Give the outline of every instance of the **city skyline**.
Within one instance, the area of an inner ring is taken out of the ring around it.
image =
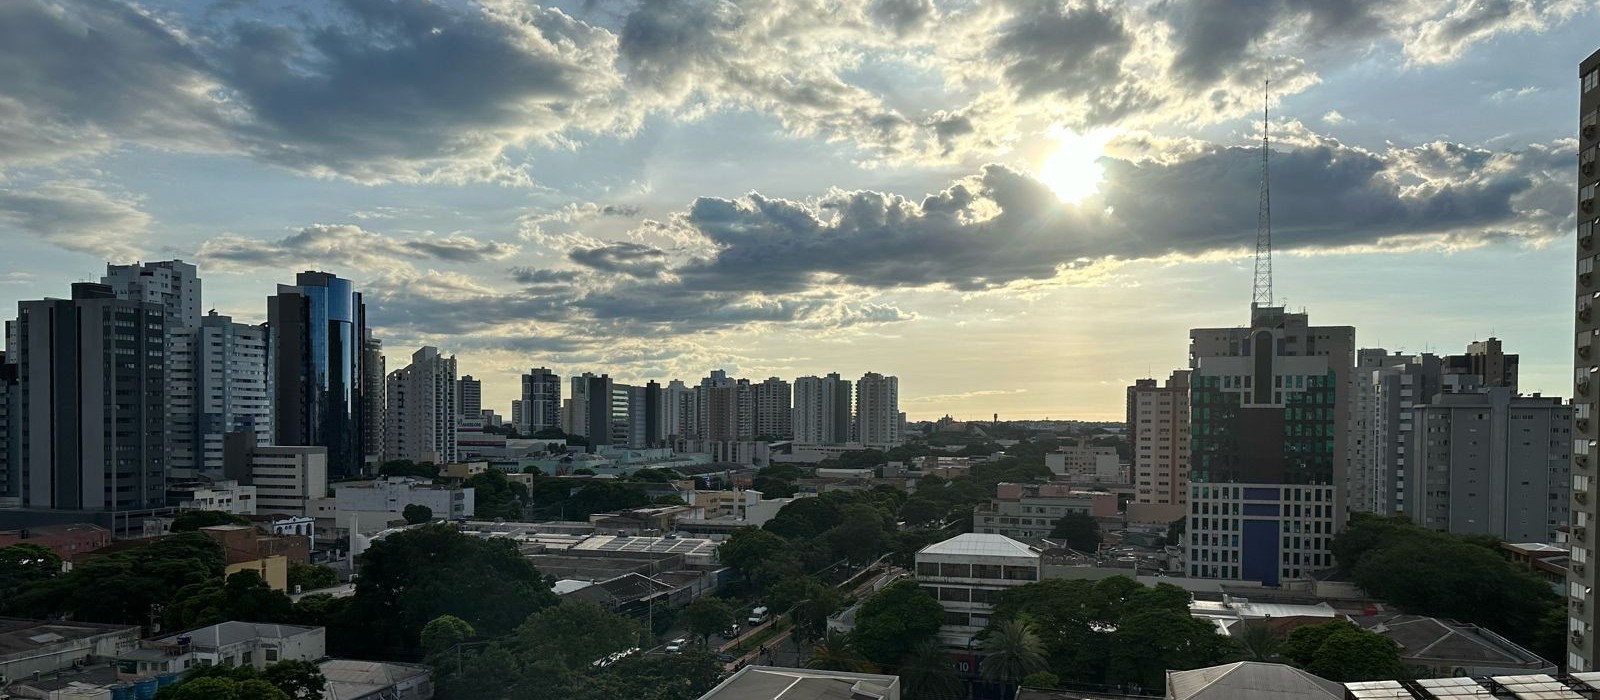
[[[1569,302],[1550,280],[1569,275],[1572,64],[1591,50],[1582,31],[1600,12],[1565,3],[1518,5],[1503,17],[1405,2],[1358,8],[1345,17],[1284,3],[1270,23],[1219,28],[1193,11],[1098,6],[1028,10],[999,3],[982,12],[906,1],[812,18],[798,2],[673,14],[642,7],[577,4],[558,10],[412,1],[299,16],[257,6],[195,8],[183,2],[94,3],[20,1],[0,9],[0,58],[23,69],[0,78],[0,133],[0,233],[16,246],[0,274],[0,304],[69,294],[69,282],[99,279],[105,264],[180,258],[200,266],[206,306],[245,324],[266,321],[266,296],[304,270],[321,269],[356,283],[393,368],[418,347],[437,346],[483,382],[484,404],[506,415],[528,368],[609,373],[620,382],[695,380],[718,367],[748,379],[878,371],[900,376],[901,407],[910,417],[1118,419],[1128,384],[1183,368],[1188,328],[1244,325],[1249,291],[1261,77],[1274,79],[1274,221],[1279,301],[1331,324],[1356,326],[1356,346],[1447,353],[1493,335],[1523,357],[1523,391],[1570,394]],[[457,95],[447,110],[402,110],[404,94]],[[370,72],[409,57],[439,64],[438,75]],[[72,41],[86,26],[105,38],[91,55]],[[1083,56],[1053,36],[1101,37]],[[749,82],[736,81],[748,59],[763,68]],[[963,66],[961,51],[981,52],[982,67]],[[364,132],[336,122],[341,113],[368,124]],[[387,44],[351,29],[366,22]]]

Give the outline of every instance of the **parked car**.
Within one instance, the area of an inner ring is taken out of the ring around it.
[[[736,623],[723,630],[720,634],[721,638],[728,640],[734,639],[738,637],[740,632],[740,626]]]
[[[669,654],[679,654],[688,646],[688,640],[684,638],[680,638],[670,641],[664,651]]]
[[[715,655],[715,657],[719,662],[728,663],[733,662],[735,658],[731,653],[725,652],[720,652]]]

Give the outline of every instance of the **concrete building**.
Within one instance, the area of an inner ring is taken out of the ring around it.
[[[426,346],[414,351],[410,365],[389,373],[386,389],[388,407],[385,418],[385,436],[384,461],[403,460],[441,464],[457,461],[459,457],[456,434],[461,415],[456,405],[457,391],[456,358],[442,356],[436,347]]]
[[[461,418],[478,420],[483,417],[482,401],[482,383],[471,375],[463,375],[456,381],[456,393],[455,402],[458,414]]]
[[[437,485],[421,480],[408,477],[387,477],[373,481],[337,484],[334,489],[336,507],[341,516],[357,512],[393,514],[398,518],[407,505],[417,504],[429,507],[435,518],[450,519],[469,517],[474,514],[474,489],[470,487],[452,487]]]
[[[99,662],[114,658],[136,646],[139,636],[139,628],[135,626],[112,625],[80,622],[0,618],[0,680],[0,693],[8,682],[30,677],[34,674],[49,674],[58,670],[74,668],[88,660]]]
[[[1389,352],[1379,347],[1358,351],[1356,372],[1353,376],[1348,451],[1349,471],[1347,476],[1350,510],[1388,514],[1405,513],[1407,464],[1415,449],[1413,408],[1438,394],[1443,388],[1443,361],[1432,354],[1408,355]]]
[[[1040,551],[1003,535],[968,533],[922,548],[914,556],[917,582],[944,607],[944,620],[939,632],[939,640],[948,647],[967,648],[988,624],[995,605],[1006,589],[1039,581],[1041,569]]]
[[[273,407],[273,445],[326,446],[330,476],[345,477],[361,474],[366,464],[368,400],[375,400],[367,394],[370,376],[366,366],[370,348],[363,298],[350,281],[325,272],[299,272],[295,285],[279,285],[277,294],[268,298],[268,368]]]
[[[898,676],[762,666],[745,666],[703,695],[697,700],[786,700],[790,698],[812,700],[901,700],[901,682]]]
[[[212,311],[195,326],[172,329],[168,332],[168,461],[173,479],[221,474],[223,466],[223,435],[230,432],[254,432],[260,445],[272,443],[272,412],[267,389],[267,333],[264,327],[233,322],[231,318]]]
[[[431,700],[434,695],[431,667],[415,664],[339,659],[328,659],[319,662],[318,669],[326,680],[324,700]]]
[[[65,562],[73,562],[77,556],[109,545],[112,541],[112,532],[103,526],[87,523],[73,523],[60,525],[42,525],[16,530],[0,531],[0,548],[20,543],[32,544],[50,549]]]
[[[809,376],[797,378],[793,386],[793,440],[796,444],[823,445],[848,443],[852,441],[853,423],[851,381],[842,379],[838,373],[831,373],[824,377]]]
[[[4,495],[13,496],[23,508],[92,511],[136,511],[164,506],[166,485],[165,436],[167,384],[165,330],[166,309],[157,303],[118,299],[107,284],[75,283],[70,300],[51,299],[19,302],[18,317],[8,332],[17,365],[16,442],[17,469],[9,470]]]
[[[1417,439],[1411,447],[1414,458],[1408,466],[1407,481],[1414,486],[1407,498],[1405,514],[1423,526],[1459,534],[1488,534],[1509,542],[1554,542],[1570,516],[1572,409],[1556,397],[1518,396],[1510,387],[1492,387],[1478,393],[1445,393],[1414,409]]]
[[[674,379],[662,388],[662,435],[669,439],[693,437],[698,420],[697,411],[698,407],[694,390],[680,380]]]
[[[1045,464],[1059,479],[1076,483],[1092,482],[1113,484],[1126,483],[1126,474],[1115,447],[1100,447],[1089,445],[1086,440],[1080,440],[1076,444],[1059,447],[1056,451],[1045,455]]]
[[[790,383],[777,377],[772,377],[752,386],[754,407],[755,437],[767,440],[782,440],[791,439],[793,432],[792,405],[792,389]]]
[[[326,634],[324,628],[230,621],[139,642],[139,647],[119,655],[118,661],[130,675],[146,676],[170,672],[181,672],[197,666],[253,667],[259,671],[270,665],[284,661],[302,661],[315,662],[326,656]]]
[[[724,370],[714,370],[694,389],[697,421],[693,436],[701,440],[720,441],[746,441],[756,439],[756,421],[755,392],[748,380],[729,378]]]
[[[201,322],[202,284],[195,265],[176,260],[156,261],[122,265],[108,264],[101,283],[110,287],[117,298],[130,301],[153,303],[163,308],[168,329],[199,327]]]
[[[1308,576],[1310,572],[1334,565],[1328,544],[1343,522],[1350,377],[1354,366],[1355,334],[1353,327],[1313,327],[1305,313],[1289,313],[1281,307],[1252,306],[1249,327],[1191,330],[1191,458],[1186,553],[1190,577],[1257,581],[1267,586]]]
[[[515,421],[519,431],[526,435],[542,430],[562,427],[560,414],[561,404],[561,386],[560,377],[546,367],[532,368],[529,373],[522,375],[522,412],[520,421]]]
[[[169,484],[167,495],[168,503],[180,510],[204,510],[219,511],[239,515],[255,514],[257,501],[255,486],[242,484],[233,480],[220,480],[213,482],[180,482]]]
[[[252,485],[256,489],[255,513],[313,516],[312,501],[327,497],[329,475],[326,448],[319,446],[270,446],[253,444],[249,434],[230,434],[224,474],[240,483]]]
[[[1395,613],[1382,613],[1352,617],[1355,623],[1394,642],[1400,648],[1401,662],[1409,667],[1425,669],[1427,676],[1440,677],[1462,675],[1475,677],[1558,672],[1556,665],[1486,628],[1451,620]]]
[[[901,415],[898,405],[898,377],[886,376],[869,371],[861,377],[856,386],[855,440],[872,449],[886,450],[900,445],[903,441],[901,430]]]
[[[1113,517],[1117,515],[1117,497],[1114,493],[1073,490],[1068,484],[1020,484],[1003,482],[996,485],[996,495],[989,503],[977,506],[973,513],[973,533],[996,534],[1019,539],[1035,539],[1049,537],[1056,522],[1069,513],[1079,513],[1096,517]]]
[[[386,363],[381,340],[374,337],[369,329],[364,331],[361,372],[363,398],[363,421],[361,439],[364,463],[368,471],[375,471],[382,458],[385,435],[385,417],[388,409],[386,391],[387,376]]]
[[[1140,511],[1140,520],[1151,522],[1169,522],[1182,518],[1187,500],[1189,473],[1189,371],[1177,369],[1163,384],[1154,379],[1141,379],[1128,388],[1126,434],[1132,451],[1130,467],[1135,485],[1135,496],[1129,514]]]

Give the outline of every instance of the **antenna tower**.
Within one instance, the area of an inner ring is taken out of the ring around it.
[[[1263,128],[1260,197],[1258,216],[1258,227],[1256,245],[1252,307],[1273,307],[1271,233],[1270,222],[1270,197],[1268,164],[1270,148],[1269,133],[1270,126],[1268,108],[1270,80],[1264,82],[1263,105]]]

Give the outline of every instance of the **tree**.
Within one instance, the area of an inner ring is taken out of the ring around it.
[[[1055,523],[1050,537],[1064,539],[1070,548],[1081,552],[1092,553],[1096,552],[1102,540],[1098,524],[1093,517],[1086,513],[1074,513],[1066,514]]]
[[[963,696],[962,684],[955,672],[953,662],[936,640],[928,639],[917,644],[899,668],[899,674],[908,700],[954,700]]]
[[[735,569],[747,580],[752,579],[758,567],[787,546],[787,542],[781,537],[766,530],[754,527],[744,527],[736,530],[718,547],[717,554],[720,562]]]
[[[293,563],[288,566],[287,582],[291,590],[308,591],[332,587],[338,584],[338,572],[330,566],[323,564],[309,564]]]
[[[211,579],[184,587],[163,610],[163,619],[169,628],[183,629],[208,625],[230,620],[247,622],[286,623],[293,618],[293,604],[285,593],[271,588],[256,571],[246,569],[223,578]]]
[[[1230,639],[1216,633],[1214,626],[1209,622],[1192,617],[1187,610],[1178,611],[1168,608],[1140,609],[1130,605],[1121,617],[1120,625],[1110,636],[1109,661],[1106,680],[1114,684],[1133,684],[1148,690],[1163,691],[1167,670],[1186,670],[1219,664],[1235,653]]]
[[[431,462],[425,462],[417,463],[410,460],[390,460],[379,467],[379,477],[411,477],[431,481],[438,478],[440,471],[439,467]]]
[[[281,691],[292,700],[321,700],[326,686],[326,680],[317,664],[311,661],[287,660],[267,666],[261,678]]]
[[[914,526],[923,525],[930,525],[939,523],[949,511],[950,507],[931,498],[922,496],[920,489],[918,494],[908,499],[899,512],[899,517],[908,525]]]
[[[407,504],[402,511],[402,515],[406,522],[413,525],[425,523],[431,521],[433,517],[432,509],[426,505],[413,503],[414,504]]]
[[[147,623],[152,605],[167,605],[187,586],[221,578],[224,567],[222,549],[215,541],[200,533],[182,533],[154,541],[147,545],[80,559],[71,572],[27,586],[15,596],[0,602],[11,615],[40,618],[65,615],[79,621],[139,625]]]
[[[652,502],[654,505],[667,506],[683,506],[688,504],[681,497],[675,494],[666,494],[655,498]]]
[[[0,601],[8,600],[27,587],[59,576],[62,572],[62,559],[51,550],[34,544],[24,542],[0,548]]]
[[[623,679],[601,679],[625,667],[637,674],[633,681],[648,677],[674,693],[663,696],[644,683],[617,697],[674,697],[685,686],[697,687],[703,677],[697,664],[705,659],[715,663],[710,655],[693,652],[684,655],[694,658],[685,665],[674,664],[668,667],[683,675],[674,680],[662,679],[655,664],[637,665],[626,661],[610,667],[595,665],[615,652],[639,646],[643,631],[634,621],[590,603],[566,603],[545,609],[529,617],[512,633],[485,645],[447,646],[432,661],[441,698],[508,698],[542,700],[565,700],[576,697],[592,697],[579,691],[596,683],[609,688],[621,684]],[[631,692],[643,687],[649,692]]]
[[[1409,677],[1399,657],[1398,647],[1387,638],[1342,619],[1322,624],[1302,626],[1291,633],[1283,647],[1284,655],[1297,666],[1321,677],[1338,682],[1352,682],[1368,680],[1397,680]]]
[[[249,521],[243,518],[223,511],[205,510],[189,510],[179,512],[174,518],[170,528],[172,533],[192,532],[204,527],[224,525],[248,525]]]
[[[704,640],[717,633],[730,627],[736,619],[734,610],[727,602],[717,598],[703,597],[691,603],[686,610],[686,618],[690,631]]]
[[[471,476],[465,482],[465,486],[474,488],[474,516],[481,518],[502,518],[508,520],[517,520],[523,518],[523,505],[526,500],[526,488],[521,484],[510,482],[506,475],[501,471],[490,469]]]
[[[1029,674],[1022,679],[1021,684],[1022,687],[1045,689],[1052,689],[1058,686],[1060,682],[1060,678],[1055,674],[1046,670],[1040,670]]]
[[[1028,621],[1012,619],[1002,621],[992,626],[980,644],[986,655],[980,669],[983,679],[1009,685],[1018,684],[1027,675],[1047,668],[1042,642]]]
[[[850,636],[837,632],[829,631],[819,643],[812,648],[806,667],[812,669],[862,673],[872,672],[876,667],[858,651]]]
[[[360,574],[354,595],[340,615],[366,629],[356,649],[340,650],[339,655],[363,653],[393,658],[416,658],[422,626],[441,615],[456,615],[484,635],[497,636],[511,631],[531,614],[559,602],[537,570],[512,542],[502,538],[480,539],[463,534],[448,525],[431,523],[377,540],[360,558]]]
[[[1239,624],[1236,636],[1239,646],[1239,660],[1269,663],[1277,663],[1281,661],[1284,641],[1266,621],[1244,621]]]
[[[888,533],[883,512],[870,505],[857,504],[845,507],[841,513],[842,522],[828,531],[825,536],[832,550],[853,563],[863,564],[871,561],[887,549]]]
[[[903,579],[875,593],[862,604],[856,616],[856,626],[852,633],[852,644],[868,659],[881,665],[891,665],[899,662],[920,642],[934,637],[943,621],[943,608],[912,579]]]
[[[768,606],[775,610],[788,611],[794,626],[792,631],[797,647],[822,637],[826,631],[828,617],[840,606],[841,596],[837,589],[825,584],[810,575],[785,579],[770,588],[765,599]]]
[[[563,440],[568,437],[566,433],[559,428],[553,427],[546,427],[533,433],[531,439],[550,440]]]
[[[470,624],[453,615],[442,615],[428,622],[423,628],[420,634],[420,642],[424,651],[430,656],[444,652],[454,646],[474,637],[477,633]]]

